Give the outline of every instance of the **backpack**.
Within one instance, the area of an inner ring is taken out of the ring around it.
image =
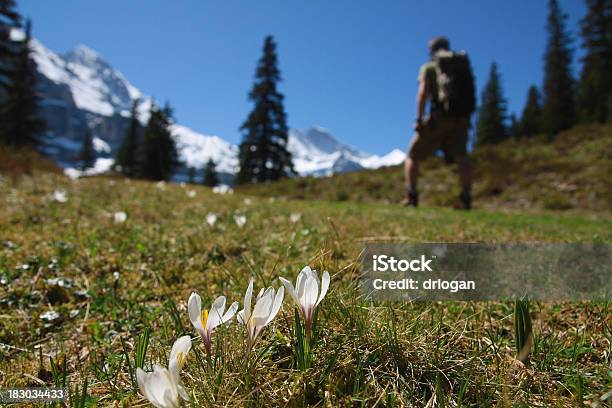
[[[474,78],[472,73],[470,61],[465,51],[456,52],[450,51],[439,51],[433,56],[433,61],[436,67],[436,78],[438,94],[437,97],[437,106],[445,115],[452,116],[468,116],[472,114],[476,107]]]

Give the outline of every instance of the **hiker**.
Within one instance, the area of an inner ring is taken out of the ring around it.
[[[467,210],[471,208],[472,169],[467,154],[467,142],[471,115],[475,108],[475,99],[474,80],[468,56],[464,51],[458,52],[451,51],[448,39],[444,37],[436,37],[429,42],[430,62],[425,63],[420,69],[418,81],[417,105],[418,109],[416,121],[414,125],[415,133],[406,158],[405,165],[406,197],[401,203],[406,206],[418,207],[418,199],[417,181],[418,175],[418,162],[439,150],[443,152],[447,163],[457,162],[461,187],[459,199],[455,207]],[[429,104],[428,116],[424,114],[427,100]]]

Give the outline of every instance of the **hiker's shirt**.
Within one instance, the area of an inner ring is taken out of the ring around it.
[[[419,84],[424,83],[425,87],[426,99],[429,105],[428,112],[425,119],[428,119],[437,109],[437,97],[438,93],[437,86],[437,70],[435,62],[429,61],[421,66],[419,72],[418,80]]]

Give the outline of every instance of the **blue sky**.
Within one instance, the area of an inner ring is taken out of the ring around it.
[[[253,2],[226,1],[114,0],[96,1],[67,0],[57,1],[23,0],[19,2],[20,12],[33,19],[34,35],[55,52],[66,52],[80,42],[98,51],[137,87],[161,101],[170,100],[179,122],[203,133],[215,134],[237,144],[241,138],[238,129],[251,108],[247,98],[264,37],[271,33],[278,43],[280,66],[284,79],[280,89],[285,95],[289,126],[302,129],[316,124],[328,128],[340,139],[362,150],[374,153],[385,153],[395,147],[404,149],[410,139],[415,110],[416,78],[420,64],[427,59],[427,42],[433,36],[443,34],[449,37],[453,48],[467,50],[472,60],[479,94],[492,61],[497,61],[511,112],[520,112],[529,84],[541,84],[547,2],[543,0],[491,1],[482,0],[460,1],[449,0],[427,1],[298,1],[268,0]],[[575,36],[578,32],[578,22],[586,10],[581,0],[561,1],[561,7],[569,16],[568,27]]]

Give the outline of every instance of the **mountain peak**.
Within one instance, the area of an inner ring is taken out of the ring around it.
[[[84,64],[85,65],[99,64],[102,63],[108,65],[102,55],[93,49],[83,44],[77,44],[72,50],[68,52],[63,56],[66,61]]]

